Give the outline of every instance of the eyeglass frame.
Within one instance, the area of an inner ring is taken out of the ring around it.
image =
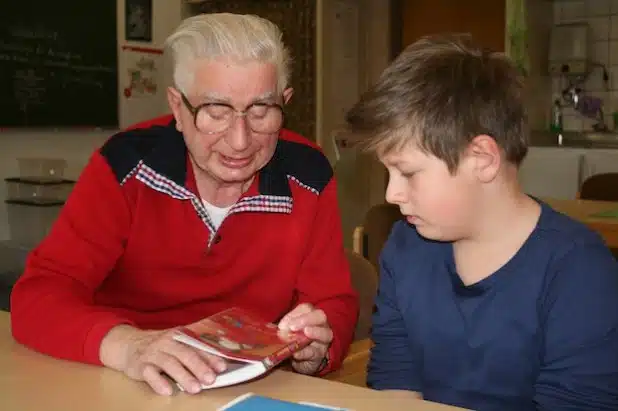
[[[275,107],[280,110],[282,117],[281,125],[278,130],[271,132],[274,133],[279,131],[284,127],[285,113],[282,105],[277,103],[273,103],[259,102],[250,104],[243,110],[237,110],[235,107],[228,103],[222,102],[209,102],[200,104],[196,106],[193,106],[184,93],[180,92],[181,99],[186,108],[189,110],[193,117],[194,127],[204,134],[212,135],[226,132],[228,130],[233,126],[234,121],[231,121],[227,128],[220,131],[215,131],[205,132],[199,129],[197,125],[197,116],[199,112],[203,107],[214,106],[224,106],[230,108],[234,114],[235,119],[237,117],[246,117],[250,109],[254,106],[260,106]],[[248,122],[247,124],[252,132],[260,134],[270,134],[253,130]]]

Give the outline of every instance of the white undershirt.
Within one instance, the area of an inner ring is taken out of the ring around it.
[[[205,200],[202,200],[203,203],[214,226],[215,230],[219,228],[222,223],[227,215],[227,214],[233,205],[226,207],[218,207],[211,204]]]

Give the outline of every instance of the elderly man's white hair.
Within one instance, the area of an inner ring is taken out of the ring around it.
[[[175,85],[181,92],[186,93],[193,87],[193,63],[198,59],[204,59],[211,60],[223,56],[229,57],[240,62],[256,61],[275,64],[278,74],[278,92],[282,92],[287,87],[289,80],[289,74],[290,56],[282,41],[282,32],[277,26],[268,20],[257,16],[226,13],[213,13],[196,15],[183,21],[173,34],[168,37],[165,44],[167,49],[171,52],[173,67],[173,80]]]

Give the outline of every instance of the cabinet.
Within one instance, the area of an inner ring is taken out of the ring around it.
[[[584,156],[582,164],[582,182],[591,175],[605,173],[618,173],[618,150],[604,150],[592,151],[592,150]]]
[[[579,150],[558,148],[531,147],[519,170],[519,177],[522,188],[525,192],[536,197],[547,197],[563,199],[572,199],[576,198],[580,183],[583,155]]]
[[[544,147],[531,147],[528,154],[520,168],[519,177],[522,188],[526,193],[538,197],[548,197],[562,199],[575,199],[582,182],[591,175],[610,172],[618,172],[618,150],[606,149],[595,149]]]

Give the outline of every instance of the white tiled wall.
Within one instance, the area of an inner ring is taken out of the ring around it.
[[[607,69],[610,78],[606,85],[603,79],[603,69],[595,68],[588,78],[583,88],[586,94],[602,98],[604,102],[605,121],[609,128],[618,128],[618,124],[614,127],[611,112],[618,109],[618,0],[571,0],[569,1],[555,1],[553,14],[554,24],[581,22],[587,22],[591,29],[592,42],[591,58],[596,62],[603,64]],[[564,129],[578,131],[591,129],[596,120],[585,118],[570,108],[564,108]],[[560,91],[564,84],[560,84],[559,79],[553,79],[552,89],[555,98],[560,95]]]

